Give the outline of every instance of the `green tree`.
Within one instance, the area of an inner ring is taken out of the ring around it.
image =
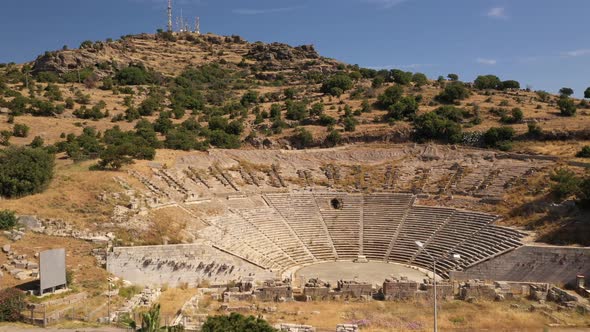
[[[389,87],[380,95],[378,96],[377,100],[380,107],[384,109],[389,109],[393,105],[400,101],[402,97],[404,92],[402,87],[398,85],[394,85],[396,86]]]
[[[409,72],[405,72],[401,70],[397,69],[393,69],[390,73],[392,81],[396,83],[402,85],[409,85],[412,80],[413,73]]]
[[[564,87],[559,90],[560,95],[569,97],[573,95],[574,94],[574,90],[570,88],[566,87]]]
[[[43,138],[39,136],[35,136],[30,145],[29,146],[33,148],[40,148],[44,146],[44,142]]]
[[[343,122],[344,124],[344,130],[347,132],[353,132],[356,130],[356,126],[358,123],[358,121],[352,116],[349,116],[345,117]]]
[[[565,116],[574,116],[577,110],[577,107],[573,99],[570,98],[565,95],[562,95],[558,101],[558,106],[562,115]]]
[[[412,119],[416,114],[419,108],[418,104],[416,100],[413,96],[404,96],[397,102],[389,107],[388,113],[386,115],[386,120],[393,119],[397,120],[401,120],[405,118],[409,118]]]
[[[228,316],[209,316],[202,327],[201,332],[246,332],[244,331],[252,332],[279,332],[271,326],[266,321],[261,318],[256,318],[252,315],[247,317],[237,313],[232,313]]]
[[[22,316],[21,312],[25,309],[25,296],[24,292],[14,288],[5,288],[0,291],[0,322],[16,322],[21,320]]]
[[[518,81],[512,80],[506,80],[508,81],[503,81],[501,84],[503,90],[510,89],[520,89],[520,84]]]
[[[502,87],[502,83],[500,79],[496,76],[494,75],[480,75],[475,79],[474,83],[474,87],[481,90],[488,89],[501,89]]]
[[[584,98],[589,99],[590,99],[590,87],[589,87],[585,90],[584,94]]]
[[[5,210],[1,210],[3,211],[0,211],[0,229],[3,230],[7,230],[11,229],[16,226],[17,220],[16,216],[14,211]]]
[[[412,78],[412,82],[418,87],[421,87],[428,84],[428,79],[426,75],[422,73],[415,73]]]
[[[469,96],[469,92],[463,83],[459,82],[454,82],[445,86],[445,88],[440,94],[436,96],[436,100],[443,103],[453,103],[459,100],[465,99]]]
[[[258,102],[259,94],[257,91],[253,91],[251,90],[249,91],[248,91],[242,96],[241,101],[240,101],[243,106],[248,107],[252,104],[254,104]]]
[[[122,69],[116,74],[115,78],[119,84],[124,85],[142,85],[147,84],[152,82],[152,75],[147,71],[143,65],[139,64],[134,64]]]
[[[457,81],[459,80],[459,76],[457,74],[451,73],[452,74],[448,74],[447,77],[450,81]]]
[[[309,147],[314,143],[314,141],[312,133],[304,128],[299,128],[294,135],[291,140],[293,145],[301,149]]]
[[[325,145],[329,147],[333,147],[341,143],[341,136],[339,132],[336,130],[331,130],[330,132],[325,139],[324,144]]]
[[[53,155],[42,149],[35,149],[27,147],[11,147],[0,152],[0,196],[11,198],[15,198],[37,193],[43,191],[49,184],[53,177],[54,159]]]
[[[512,140],[515,134],[514,128],[509,127],[493,127],[486,131],[483,136],[483,142],[486,147],[498,148],[504,146]]]
[[[438,140],[450,143],[457,143],[461,142],[463,138],[461,126],[456,122],[436,112],[431,112],[424,114],[417,117],[414,122],[415,132],[415,137],[419,142],[429,140]]]
[[[352,88],[353,84],[352,80],[349,76],[344,73],[338,73],[328,78],[323,84],[321,88],[321,92],[325,94],[329,94],[335,96],[340,96],[344,92]]]
[[[301,102],[297,101],[287,100],[285,104],[287,110],[286,113],[286,118],[290,120],[295,120],[300,121],[305,119],[309,117],[309,111],[305,102],[301,101]]]

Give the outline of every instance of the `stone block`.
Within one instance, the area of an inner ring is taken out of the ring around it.
[[[7,244],[3,246],[2,249],[3,252],[8,254],[9,252],[10,254],[11,249],[11,245],[9,244]]]

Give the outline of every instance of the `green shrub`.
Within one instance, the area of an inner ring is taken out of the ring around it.
[[[420,142],[432,139],[450,143],[457,143],[461,142],[463,138],[461,125],[449,118],[436,112],[430,112],[416,117],[414,123],[416,140]]]
[[[309,111],[305,102],[301,101],[297,101],[287,100],[285,104],[287,112],[286,113],[286,118],[290,120],[294,120],[299,121],[303,120],[309,117]]]
[[[468,90],[463,83],[459,82],[453,82],[446,85],[444,90],[440,94],[436,96],[436,100],[442,103],[454,103],[460,100],[466,99],[470,94]]]
[[[347,132],[353,132],[356,130],[356,126],[358,123],[358,121],[352,116],[349,116],[345,117],[343,122],[344,124],[344,130]]]
[[[590,146],[584,146],[576,155],[576,157],[581,158],[590,158]]]
[[[264,320],[261,318],[256,318],[252,315],[247,317],[237,313],[232,313],[228,316],[209,316],[203,325],[201,330],[204,332],[240,332],[244,331],[255,332],[279,332],[271,326]]]
[[[13,134],[15,137],[19,137],[24,138],[28,136],[30,129],[27,125],[23,124],[15,124],[13,128]]]
[[[134,295],[138,294],[142,291],[141,287],[134,285],[126,287],[121,287],[119,290],[118,295],[128,300],[132,298]]]
[[[48,186],[53,176],[54,160],[54,156],[42,149],[35,149],[27,147],[11,147],[0,152],[0,196],[11,198],[20,197],[41,192]]]
[[[510,127],[494,127],[486,131],[483,136],[483,142],[486,147],[490,147],[495,148],[503,147],[505,148],[509,146],[508,142],[512,140],[515,134],[514,129]]]
[[[116,74],[115,78],[118,83],[122,85],[142,85],[154,82],[154,77],[143,65],[139,64],[132,64],[127,67],[122,69]]]
[[[386,120],[393,119],[397,120],[401,120],[405,118],[409,118],[412,119],[416,114],[418,110],[418,104],[416,100],[413,96],[405,96],[407,97],[402,97],[399,101],[389,107],[388,113],[386,115]]]
[[[314,143],[313,134],[304,128],[300,128],[291,139],[293,145],[301,149],[309,147]]]
[[[22,313],[25,309],[25,293],[17,289],[13,288],[5,288],[0,291],[0,322],[16,322],[22,319]]]
[[[17,218],[14,211],[5,210],[1,210],[3,211],[0,211],[0,229],[3,230],[7,230],[11,229],[16,226],[17,222]]]
[[[553,194],[558,200],[562,200],[578,193],[580,188],[580,178],[576,177],[575,173],[567,169],[558,169],[552,174],[551,174],[550,178],[553,182],[551,189]]]
[[[400,101],[402,97],[404,92],[402,87],[398,85],[394,85],[396,86],[389,87],[380,95],[378,96],[377,101],[379,106],[383,109],[388,109],[395,104]]]
[[[341,143],[341,136],[339,132],[335,130],[332,130],[327,136],[323,144],[329,147],[333,147]]]
[[[577,107],[573,99],[570,98],[565,95],[559,98],[558,105],[562,116],[574,116],[577,110]]]
[[[539,138],[541,137],[543,133],[542,129],[540,125],[536,123],[530,123],[529,122],[528,127],[527,135],[532,138]]]
[[[335,96],[340,96],[344,92],[352,88],[353,82],[351,78],[347,75],[343,73],[339,73],[332,76],[326,80],[323,84],[321,88],[321,92],[325,94],[329,94]]]

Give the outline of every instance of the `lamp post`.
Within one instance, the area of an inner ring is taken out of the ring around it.
[[[438,332],[437,309],[437,283],[436,276],[437,278],[436,270],[436,266],[437,260],[425,249],[425,245],[423,242],[419,241],[415,241],[415,244],[424,252],[429,256],[433,263],[433,280],[434,292],[433,290],[434,298],[434,332]],[[450,257],[456,261],[460,260],[460,255],[458,254],[454,254]]]

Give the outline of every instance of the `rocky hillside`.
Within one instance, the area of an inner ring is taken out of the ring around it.
[[[0,144],[6,145],[42,147],[58,156],[58,180],[51,185],[50,203],[39,203],[40,196],[8,202],[5,206],[19,211],[32,203],[44,217],[64,217],[83,220],[96,219],[97,212],[109,219],[110,203],[93,201],[95,196],[113,185],[86,178],[88,169],[119,170],[135,162],[145,168],[143,160],[173,163],[177,150],[242,149],[284,149],[323,148],[356,143],[382,143],[433,142],[558,157],[557,165],[575,165],[573,174],[581,178],[588,163],[590,136],[590,107],[586,101],[572,98],[565,88],[560,95],[521,88],[520,82],[491,75],[480,76],[475,82],[463,82],[454,73],[436,78],[400,70],[372,70],[322,57],[312,46],[293,46],[277,43],[248,42],[237,36],[158,33],[126,36],[117,41],[85,42],[79,48],[47,52],[28,64],[0,64]],[[522,188],[527,194],[527,200],[517,199],[500,213],[512,217],[516,224],[530,224],[532,215],[545,226],[543,206],[579,196],[579,191],[570,189],[556,200],[550,196],[551,169],[539,177],[539,190]],[[67,202],[62,199],[72,193],[81,200]]]

